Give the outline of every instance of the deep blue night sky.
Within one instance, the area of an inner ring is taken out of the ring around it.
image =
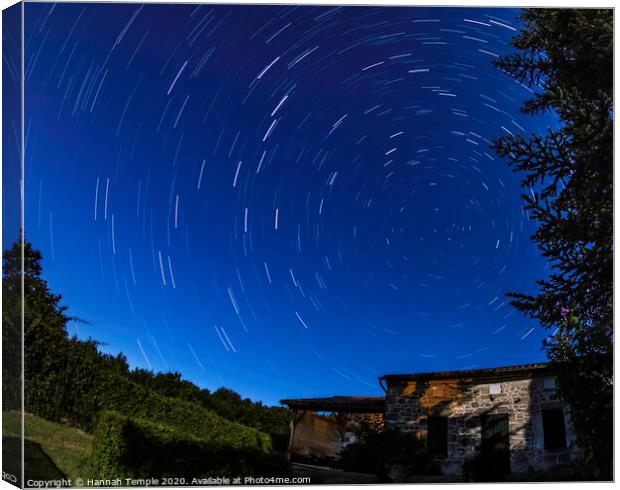
[[[519,107],[532,93],[491,66],[495,56],[506,53],[519,25],[516,11],[508,9],[76,4],[26,4],[26,113],[26,234],[44,256],[44,274],[53,290],[62,294],[70,313],[90,322],[70,325],[70,333],[103,341],[105,352],[124,352],[132,366],[178,371],[198,385],[212,389],[223,385],[271,404],[284,397],[382,393],[376,378],[383,374],[505,365],[544,360],[541,343],[546,331],[508,306],[505,291],[533,291],[534,280],[546,274],[545,264],[529,237],[535,228],[523,211],[518,178],[488,147],[491,140],[503,134],[544,130],[554,119],[521,115]]]

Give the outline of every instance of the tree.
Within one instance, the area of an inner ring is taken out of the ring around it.
[[[36,398],[44,399],[58,389],[51,383],[40,384],[38,374],[43,369],[49,372],[54,372],[59,369],[60,353],[67,335],[66,326],[69,319],[65,314],[65,307],[60,305],[61,296],[53,294],[49,289],[46,281],[41,278],[41,254],[30,245],[20,233],[20,239],[8,250],[3,255],[3,354],[8,356],[8,360],[3,367],[4,395],[8,395],[8,399],[4,404],[5,408],[21,408],[21,375],[25,378],[26,409],[29,409]],[[22,374],[21,355],[22,334],[24,342],[24,371]],[[23,310],[23,333],[22,330],[22,308]],[[40,392],[36,396],[32,396],[36,391]]]
[[[58,420],[62,411],[63,388],[67,383],[65,368],[66,360],[67,332],[66,327],[70,318],[65,314],[66,308],[60,304],[61,296],[51,292],[46,281],[42,277],[41,254],[20,236],[19,240],[3,254],[3,332],[6,342],[5,348],[13,350],[18,346],[20,354],[12,354],[10,359],[19,361],[19,366],[10,366],[12,373],[3,372],[4,380],[14,379],[21,371],[22,305],[23,313],[25,404],[26,410],[41,414],[53,420]],[[17,398],[21,401],[21,389]],[[11,406],[15,404],[11,395]],[[10,382],[11,391],[15,390]]]
[[[613,322],[612,318],[613,282],[613,11],[609,9],[526,9],[521,15],[523,28],[511,43],[517,52],[499,58],[494,64],[510,77],[534,90],[534,96],[523,105],[522,111],[530,115],[549,110],[558,114],[558,126],[542,134],[505,136],[496,140],[493,146],[500,156],[507,157],[514,170],[525,173],[520,185],[532,195],[523,195],[530,218],[537,221],[537,230],[532,237],[551,266],[550,277],[538,280],[538,294],[508,293],[515,307],[554,332],[544,344],[550,360],[558,366],[558,392],[570,405],[579,445],[584,451],[591,478],[612,479],[613,399]]]
[[[21,314],[22,304],[21,277],[22,279],[21,243],[18,242],[3,254],[2,321],[2,378],[3,410],[16,410],[21,409],[21,398],[22,364],[21,360],[22,332]]]

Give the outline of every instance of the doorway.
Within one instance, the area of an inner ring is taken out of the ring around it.
[[[481,450],[488,455],[498,471],[504,474],[510,473],[510,462],[509,423],[508,414],[486,414],[481,416]]]

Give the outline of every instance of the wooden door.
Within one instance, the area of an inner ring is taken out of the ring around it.
[[[509,423],[507,414],[494,414],[490,415],[481,415],[481,450],[486,453],[494,455],[492,459],[497,463],[498,469],[506,473],[510,473],[510,464]]]

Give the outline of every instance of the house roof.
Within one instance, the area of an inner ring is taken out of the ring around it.
[[[466,378],[478,381],[508,380],[523,379],[553,375],[553,370],[549,363],[534,363],[532,364],[518,365],[487,368],[453,371],[428,372],[404,374],[387,374],[379,378],[380,382],[384,381],[389,385],[396,382],[405,381],[430,380],[441,379],[462,379]]]
[[[554,370],[549,363],[534,363],[529,364],[476,369],[451,371],[426,372],[403,374],[387,374],[379,378],[380,385],[385,388],[384,383],[388,386],[408,381],[423,381],[447,379],[468,380],[484,383],[534,378],[555,375]],[[367,413],[384,413],[385,397],[381,396],[333,396],[322,398],[312,398],[284,399],[279,402],[292,409],[332,412]]]
[[[317,398],[284,399],[279,402],[292,409],[333,412],[366,413],[384,413],[385,398],[382,396],[332,396],[334,397]]]

